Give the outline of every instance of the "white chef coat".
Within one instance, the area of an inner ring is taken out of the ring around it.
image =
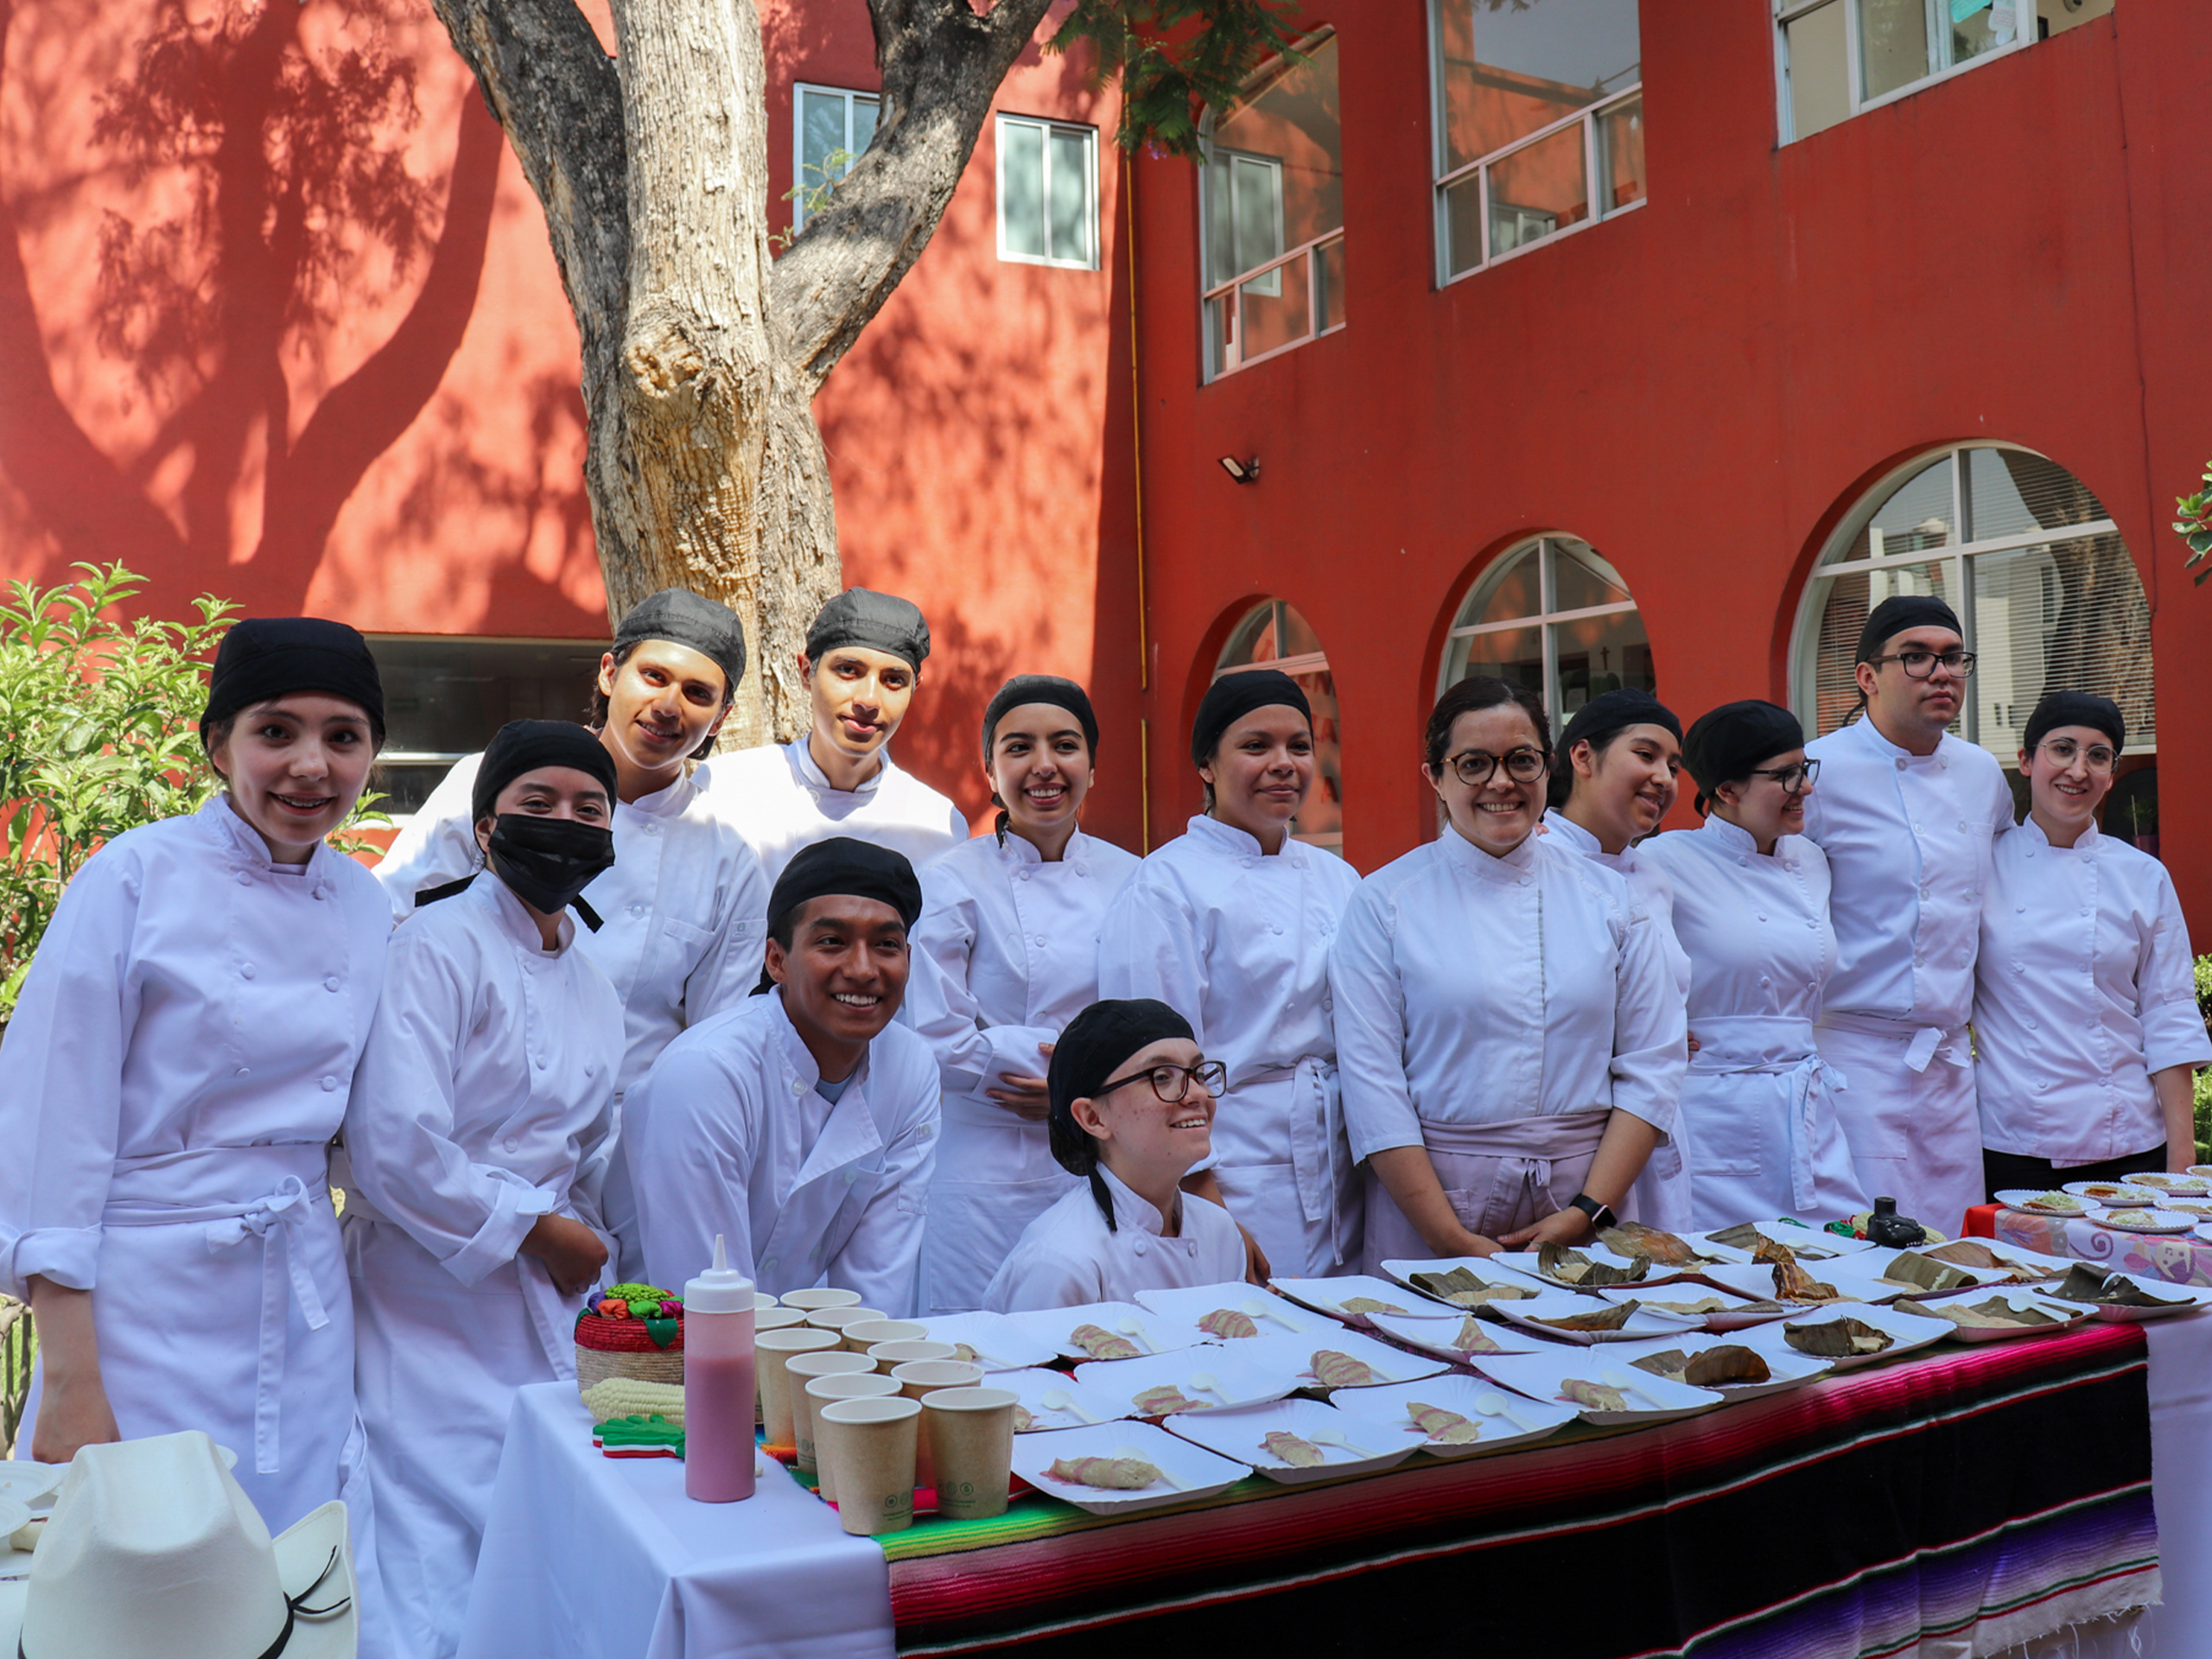
[[[2196,1003],[2190,941],[2171,877],[2159,861],[2089,826],[2071,849],[2054,848],[2032,817],[1996,842],[1988,903],[1982,909],[1974,1015],[1983,1145],[2063,1165],[2098,1162],[2158,1147],[2168,1139],[2149,1074],[2172,1065],[2212,1064],[2212,1046]]]
[[[1673,925],[1694,970],[1688,1001],[1689,1027],[1699,1040],[1681,1096],[1677,1118],[1691,1164],[1694,1231],[1792,1215],[1818,1224],[1868,1209],[1836,1117],[1840,1078],[1821,1058],[1814,1032],[1836,953],[1828,914],[1830,875],[1825,855],[1803,836],[1781,836],[1771,855],[1761,855],[1751,833],[1714,816],[1696,830],[1662,834],[1640,844],[1643,863],[1666,874],[1675,896]]]
[[[1227,1087],[1214,1124],[1215,1172],[1230,1214],[1254,1234],[1277,1274],[1325,1275],[1359,1259],[1361,1195],[1343,1126],[1326,964],[1331,942],[1360,878],[1344,860],[1287,837],[1277,855],[1263,855],[1255,837],[1206,816],[1190,818],[1185,833],[1147,856],[1109,904],[1099,940],[1099,995],[1110,999],[1155,997],[1189,1020],[1205,1056],[1228,1065]]]
[[[706,790],[709,810],[735,828],[759,855],[771,888],[793,855],[804,847],[830,837],[850,836],[902,853],[917,868],[969,836],[968,820],[949,798],[898,766],[886,747],[878,770],[852,791],[836,791],[809,751],[807,734],[791,743],[721,753],[701,767],[696,779]]]
[[[943,854],[920,872],[925,909],[912,934],[913,967],[906,1006],[914,1027],[936,1055],[943,1091],[943,1128],[923,1251],[924,1307],[933,1313],[980,1307],[984,1291],[1027,1226],[1077,1181],[1052,1158],[1046,1123],[1026,1122],[987,1097],[1004,1072],[1043,1077],[1049,1061],[1038,1051],[1097,996],[1097,941],[1107,903],[1139,861],[1135,855],[1077,830],[1058,861],[1044,862],[1036,846],[1018,835],[978,836]]]
[[[1115,1207],[1116,1227],[1109,1231],[1088,1180],[1082,1181],[1027,1226],[1013,1251],[988,1285],[983,1305],[994,1312],[1010,1313],[1132,1299],[1141,1290],[1197,1287],[1243,1281],[1247,1263],[1242,1236],[1225,1209],[1197,1194],[1180,1193],[1179,1236],[1164,1237],[1164,1221],[1158,1209],[1102,1165],[1098,1171]]]
[[[1819,1043],[1849,1085],[1838,1110],[1862,1185],[1870,1195],[1896,1196],[1902,1212],[1955,1234],[1966,1208],[1982,1200],[1980,1135],[1967,1024],[1972,1009],[1980,909],[1990,875],[1993,838],[2012,827],[2012,798],[1996,760],[1986,751],[1946,733],[1932,754],[1918,757],[1884,738],[1866,717],[1806,746],[1823,766],[1820,785],[1807,798],[1805,834],[1826,853],[1834,883],[1829,904],[1839,960],[1827,988]]]
[[[628,1098],[633,1172],[645,1260],[652,1283],[682,1285],[711,1261],[715,1236],[726,1235],[728,1262],[772,1295],[824,1284],[853,1290],[892,1317],[906,1317],[917,1306],[918,1261],[940,1115],[937,1065],[926,1043],[896,1022],[878,1034],[836,1103],[818,1094],[819,1068],[785,1011],[780,987],[689,1031],[671,1046]]]
[[[456,1649],[508,1417],[519,1386],[574,1376],[573,1318],[542,1263],[517,1251],[537,1217],[550,1211],[598,1224],[597,1198],[613,1126],[613,1086],[624,1048],[623,1009],[613,985],[582,950],[572,916],[561,918],[556,951],[545,951],[536,920],[503,882],[489,874],[404,923],[393,937],[385,988],[346,1110],[345,1231],[357,1306],[359,1390],[379,1509],[378,1565],[404,1649],[423,1659],[447,1659]]]
[[[129,1439],[199,1428],[239,1453],[235,1474],[274,1533],[334,1497],[349,1503],[357,1548],[367,1556],[374,1516],[353,1389],[354,1325],[337,1222],[328,1199],[328,1153],[384,979],[391,915],[374,879],[351,858],[319,846],[305,867],[276,866],[255,830],[219,795],[195,813],[129,830],[88,861],[64,892],[25,982],[0,1058],[0,1287],[22,1298],[31,1275],[91,1291],[104,1386],[121,1433]],[[386,1650],[372,1556],[363,1564],[364,1653]],[[35,1385],[20,1440],[28,1452],[41,1389]]]
[[[1542,820],[1548,830],[1565,846],[1623,877],[1633,905],[1651,924],[1675,995],[1687,999],[1691,978],[1690,960],[1675,937],[1673,923],[1674,893],[1662,868],[1641,857],[1638,845],[1630,845],[1618,854],[1606,854],[1596,836],[1557,810],[1548,810]],[[1674,1131],[1662,1137],[1631,1191],[1632,1214],[1643,1224],[1677,1234],[1692,1230],[1693,1195],[1684,1147],[1685,1126],[1678,1114]]]

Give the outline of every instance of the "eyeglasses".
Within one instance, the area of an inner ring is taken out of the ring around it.
[[[1786,794],[1796,796],[1812,787],[1820,772],[1821,762],[1819,759],[1808,759],[1803,761],[1776,768],[1753,769],[1749,775],[1770,779],[1779,784]]]
[[[1977,653],[1961,648],[1940,652],[1921,650],[1911,650],[1868,659],[1872,664],[1897,662],[1910,678],[1921,679],[1931,678],[1935,668],[1939,663],[1951,675],[1962,677],[1972,671],[1977,660]]]
[[[1223,1093],[1227,1068],[1224,1062],[1206,1061],[1192,1067],[1162,1063],[1139,1073],[1108,1082],[1092,1092],[1092,1100],[1134,1083],[1148,1081],[1156,1097],[1164,1103],[1179,1103],[1185,1098],[1191,1082],[1197,1081],[1211,1096]]]
[[[1482,751],[1468,751],[1446,760],[1462,784],[1476,788],[1488,782],[1501,764],[1510,779],[1521,783],[1533,782],[1545,774],[1550,766],[1549,757],[1537,748],[1524,747],[1511,750],[1501,758]]]
[[[2069,738],[2047,739],[2037,746],[2040,751],[2061,769],[2070,767],[2078,758],[2084,760],[2089,773],[2107,776],[2113,771],[2118,758],[2113,749],[2103,745],[2093,745],[2084,751],[2076,741]]]

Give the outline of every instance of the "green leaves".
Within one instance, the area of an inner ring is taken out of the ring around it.
[[[1195,160],[1200,154],[1201,122],[1205,111],[1227,111],[1254,69],[1272,56],[1300,61],[1290,19],[1297,10],[1295,0],[1078,0],[1049,43],[1049,49],[1063,53],[1079,41],[1089,41],[1098,54],[1094,85],[1120,79],[1123,112],[1116,141],[1128,151],[1147,146]]]
[[[2212,565],[2205,564],[2208,553],[2212,553],[2212,467],[2202,475],[2207,489],[2177,499],[2177,511],[2183,516],[2173,522],[2173,530],[2183,537],[2190,550],[2183,568],[2195,570],[2194,583],[2200,586],[2212,576]]]

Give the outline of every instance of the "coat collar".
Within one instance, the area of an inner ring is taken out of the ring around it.
[[[226,790],[210,798],[194,816],[208,830],[223,855],[236,868],[266,873],[282,880],[299,880],[304,891],[327,886],[332,860],[340,857],[324,842],[318,842],[305,866],[300,868],[297,878],[279,871],[258,831],[239,813]]]
[[[1249,833],[1203,813],[1186,821],[1186,832],[1198,844],[1213,852],[1242,858],[1267,857],[1257,839]],[[1305,844],[1287,835],[1277,855],[1292,866],[1302,864],[1307,850]]]
[[[871,1044],[840,1098],[831,1107],[791,1182],[793,1192],[873,1153],[885,1145],[868,1100],[873,1047]],[[785,1010],[780,986],[765,994],[772,1006],[769,1011],[786,1084],[799,1085],[789,1090],[794,1098],[812,1091],[822,1073]],[[769,1103],[772,1110],[788,1106],[789,1103]]]
[[[2094,854],[2102,837],[2100,830],[2093,820],[2069,849],[2055,847],[2040,824],[2031,813],[2018,827],[2017,832],[2030,836],[2037,847],[2058,851],[2068,851],[2086,856]]]
[[[893,773],[893,765],[887,743],[879,751],[881,765],[852,791],[837,791],[810,753],[810,734],[803,734],[785,749],[787,757],[800,781],[810,789],[825,793],[849,793],[863,797],[874,793]]]
[[[1543,836],[1534,831],[1503,857],[1495,856],[1480,849],[1447,822],[1437,842],[1446,860],[1478,876],[1498,880],[1531,874],[1541,855]]]
[[[1757,849],[1755,838],[1748,831],[1715,814],[1707,817],[1699,827],[1697,833],[1711,836],[1717,843],[1732,855],[1756,854]],[[1789,839],[1785,836],[1777,840],[1777,852],[1782,840]]]
[[[528,959],[540,960],[566,956],[575,938],[575,921],[572,912],[564,911],[557,921],[556,950],[549,952],[544,948],[536,918],[511,888],[491,870],[481,870],[460,898],[461,902],[472,903],[493,918],[499,931]]]
[[[1149,1201],[1139,1195],[1102,1162],[1097,1166],[1098,1173],[1107,1187],[1114,1207],[1117,1224],[1134,1225],[1153,1236],[1165,1237],[1165,1221],[1160,1211]]]

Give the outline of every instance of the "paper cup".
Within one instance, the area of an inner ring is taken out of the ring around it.
[[[810,1311],[828,1307],[860,1306],[862,1299],[859,1293],[837,1287],[817,1287],[785,1293],[779,1298],[783,1306]]]
[[[811,1378],[804,1384],[816,1448],[817,1487],[820,1497],[826,1501],[835,1500],[833,1460],[828,1454],[827,1443],[835,1426],[823,1424],[817,1416],[822,1407],[836,1400],[898,1396],[900,1386],[890,1376],[869,1371],[841,1373]]]
[[[826,1445],[831,1459],[841,1523],[849,1535],[873,1535],[907,1529],[912,1524],[916,1452],[921,1407],[918,1402],[900,1397],[845,1399],[822,1405],[817,1420],[831,1436]]]
[[[767,1293],[755,1290],[754,1298],[754,1307],[756,1313],[780,1306],[777,1297]]]
[[[1007,1506],[1016,1393],[1004,1389],[974,1386],[938,1389],[924,1396],[921,1432],[933,1470],[938,1512],[948,1519],[976,1519],[1001,1515]]]
[[[918,1401],[936,1389],[979,1385],[984,1374],[980,1364],[946,1359],[925,1359],[904,1362],[893,1368],[890,1375],[900,1383],[904,1396]],[[934,1469],[926,1438],[918,1438],[917,1484],[925,1487],[934,1484]]]
[[[885,1319],[868,1320],[854,1320],[841,1328],[841,1337],[848,1351],[863,1354],[877,1344],[895,1341],[918,1341],[928,1339],[927,1327],[917,1322]]]
[[[840,1306],[808,1311],[804,1321],[810,1326],[842,1332],[844,1327],[851,1324],[880,1321],[888,1317],[879,1310],[854,1306]]]
[[[809,1382],[818,1377],[840,1374],[867,1373],[874,1376],[873,1363],[863,1355],[850,1354],[839,1348],[790,1355],[785,1363],[794,1427],[793,1443],[797,1450],[796,1466],[804,1472],[817,1472],[817,1462],[810,1418],[810,1400],[804,1391]]]
[[[957,1352],[954,1344],[929,1339],[913,1339],[873,1344],[866,1351],[880,1370],[888,1374],[898,1365],[908,1362],[926,1360],[951,1361]]]
[[[793,1354],[837,1348],[837,1335],[802,1325],[755,1335],[756,1371],[761,1398],[766,1445],[779,1448],[792,1446],[795,1430],[785,1362]]]
[[[783,1329],[804,1325],[807,1318],[807,1310],[777,1306],[755,1311],[755,1334],[775,1329]]]

